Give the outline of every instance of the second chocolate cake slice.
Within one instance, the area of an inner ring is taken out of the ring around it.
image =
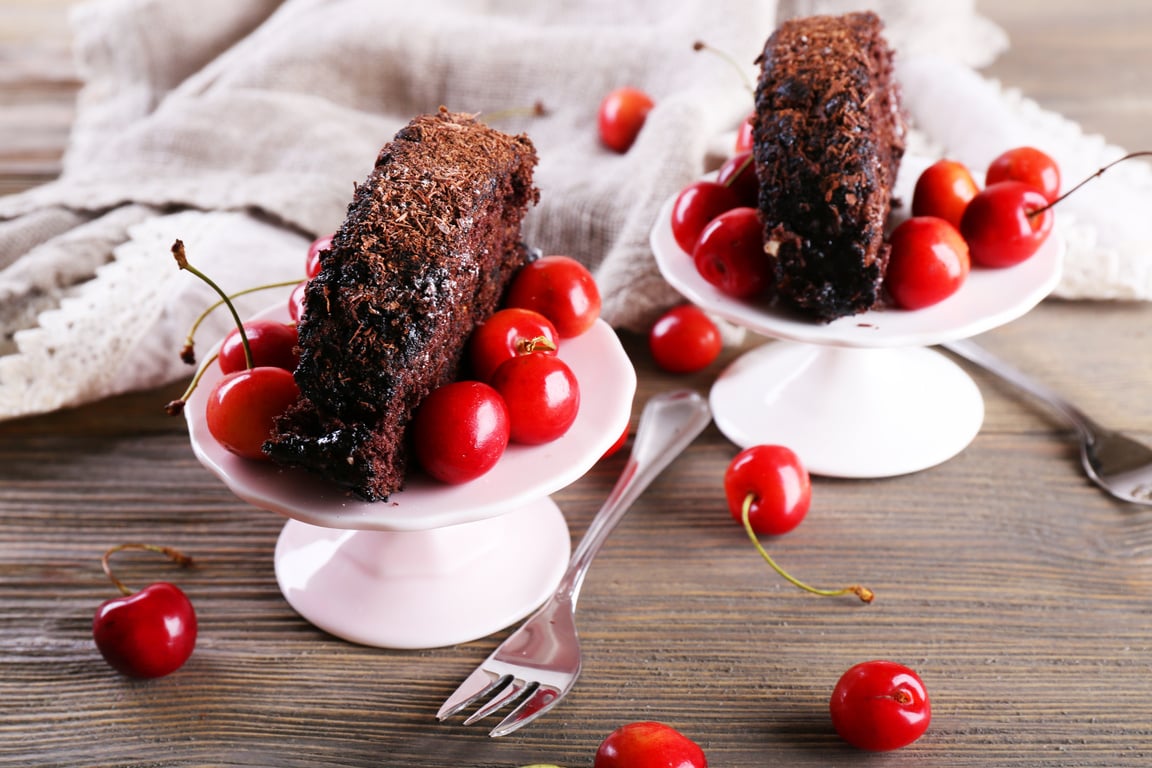
[[[267,453],[278,463],[303,466],[368,501],[383,500],[403,486],[409,452],[407,428],[415,409],[430,391],[456,377],[464,346],[475,324],[494,312],[511,277],[529,258],[521,237],[521,221],[538,194],[531,181],[537,154],[528,138],[495,131],[468,115],[442,112],[416,118],[383,148],[368,179],[356,188],[346,219],[336,233],[331,248],[321,256],[321,270],[309,283],[299,327],[301,358],[295,375],[303,397],[280,422],[280,432],[264,446]]]
[[[757,85],[753,151],[761,190],[759,206],[765,229],[765,251],[772,267],[777,302],[823,322],[871,309],[878,301],[889,248],[883,241],[891,194],[904,148],[905,127],[892,70],[892,54],[883,37],[880,19],[871,12],[831,16],[813,16],[786,21],[771,35],[759,60],[762,71]]]

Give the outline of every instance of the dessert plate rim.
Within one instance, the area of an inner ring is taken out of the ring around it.
[[[485,475],[462,485],[444,485],[416,471],[410,474],[405,489],[380,502],[366,502],[305,470],[237,457],[224,449],[209,433],[204,415],[204,398],[222,374],[211,353],[205,359],[203,377],[184,409],[193,451],[200,462],[220,478],[238,496],[252,505],[310,524],[339,529],[408,531],[431,529],[489,518],[552,494],[583,476],[616,441],[629,422],[637,382],[635,370],[612,327],[598,319],[592,328],[580,336],[562,340],[557,354],[571,366],[581,386],[581,407],[575,423],[563,437],[539,447],[510,444],[500,462]],[[287,305],[275,306],[253,317],[289,321]]]

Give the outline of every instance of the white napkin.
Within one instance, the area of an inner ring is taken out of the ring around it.
[[[526,238],[546,252],[575,255],[595,270],[605,299],[603,316],[617,326],[640,330],[679,297],[660,277],[648,248],[648,233],[660,204],[719,159],[711,152],[752,107],[744,81],[721,57],[691,50],[698,38],[729,54],[754,78],[753,62],[778,15],[859,8],[852,0],[699,3],[692,0],[549,0],[428,0],[416,5],[388,0],[103,0],[78,7],[73,18],[77,64],[85,83],[60,180],[0,201],[0,418],[35,413],[174,380],[191,373],[176,357],[190,322],[214,297],[190,275],[177,270],[168,249],[177,236],[185,241],[189,258],[229,290],[302,276],[306,243],[341,222],[354,184],[363,180],[382,145],[415,114],[439,108],[482,113],[503,130],[529,133],[538,148],[541,201],[526,221]],[[970,84],[964,96],[994,102],[1005,139],[1018,135],[1004,125],[1031,125],[1040,147],[1061,138],[1077,157],[1085,140],[1067,125],[975,76],[969,66],[985,63],[1004,45],[1003,34],[973,13],[971,0],[945,0],[926,15],[914,0],[886,0],[879,4],[896,47],[948,53],[946,80],[928,88],[928,63],[906,66],[913,119],[933,116],[944,100],[947,115],[968,112],[959,98],[945,97],[954,82]],[[602,95],[621,84],[645,88],[658,102],[635,146],[622,156],[601,148],[596,137],[596,110]],[[1120,265],[1150,256],[1115,245],[1117,269],[1102,281],[1093,269],[1095,295],[1152,295]],[[925,120],[926,146],[960,150],[953,122]],[[219,312],[199,335],[205,346],[225,330],[229,318]],[[285,291],[245,298],[245,311],[285,299]],[[1109,187],[1118,195],[1142,181],[1132,171]],[[539,102],[548,110],[544,118],[508,114]],[[1092,240],[1094,210],[1084,209],[1083,240]],[[977,161],[994,143],[962,150]]]

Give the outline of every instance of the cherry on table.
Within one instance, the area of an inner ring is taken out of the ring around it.
[[[194,608],[184,592],[169,582],[156,582],[137,592],[132,592],[111,572],[110,557],[117,552],[127,549],[142,549],[164,554],[183,566],[192,565],[192,559],[172,548],[145,544],[129,543],[116,546],[105,552],[102,561],[104,571],[123,596],[106,600],[98,607],[93,620],[92,633],[97,648],[110,666],[125,675],[140,678],[154,678],[168,675],[181,667],[194,651],[197,635],[197,620]]]
[[[800,524],[809,510],[811,499],[811,483],[808,471],[795,453],[785,446],[767,444],[751,446],[741,451],[730,462],[722,479],[730,513],[736,522],[742,522],[746,505],[749,524],[758,535],[780,535],[790,531]]]
[[[648,114],[654,106],[654,101],[646,92],[633,87],[621,87],[612,91],[601,101],[598,112],[598,129],[601,142],[610,149],[618,153],[626,153],[635,141],[646,120]]]
[[[693,373],[704,369],[717,358],[723,348],[723,340],[719,328],[703,310],[693,304],[684,304],[672,308],[663,314],[651,327],[648,337],[648,345],[654,360],[662,369],[674,373]]]
[[[600,460],[606,459],[617,453],[626,443],[630,433],[630,425],[626,424],[616,441],[604,452],[600,458]]]
[[[430,476],[449,484],[458,484],[480,477],[494,467],[506,449],[510,438],[510,426],[508,410],[504,400],[494,388],[482,382],[458,381],[437,388],[428,395],[417,410],[412,422],[413,448],[417,461]]]
[[[594,768],[707,768],[706,755],[698,744],[671,726],[656,721],[639,721],[623,725],[611,732],[600,744],[594,758]]]
[[[872,660],[855,665],[843,674],[834,688],[830,701],[830,713],[835,730],[849,744],[868,751],[888,751],[904,747],[918,739],[927,729],[931,720],[931,704],[922,679],[911,668],[886,660]]]
[[[969,246],[953,225],[943,219],[932,216],[914,216],[901,223],[890,235],[890,254],[884,282],[885,288],[896,305],[905,309],[914,310],[934,305],[954,294],[964,282],[970,271]]]
[[[987,187],[974,197],[967,207],[961,221],[960,231],[969,248],[972,263],[983,267],[1000,268],[1012,266],[1029,258],[1037,252],[1049,235],[1053,226],[1052,208],[1042,193],[1028,184],[1018,181],[1002,181]]]
[[[830,589],[816,588],[795,578],[777,564],[759,541],[758,535],[781,535],[794,529],[807,514],[811,499],[811,481],[807,469],[795,452],[785,446],[768,444],[746,447],[730,461],[723,478],[724,491],[730,515],[742,526],[756,550],[770,567],[791,584],[807,592],[821,596],[856,595],[862,602],[869,603],[875,598],[871,589],[857,585]]]
[[[512,279],[504,298],[504,306],[530,309],[543,315],[552,323],[561,339],[578,336],[588,330],[598,319],[601,307],[601,295],[592,273],[577,260],[564,255],[546,255],[523,266]]]
[[[978,194],[979,188],[969,169],[962,163],[948,159],[940,159],[924,170],[917,179],[913,193],[911,211],[913,216],[933,216],[943,219],[958,229],[965,209],[970,201]]]

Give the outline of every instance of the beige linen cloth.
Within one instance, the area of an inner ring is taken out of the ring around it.
[[[1090,165],[1118,150],[974,74],[1006,45],[1002,32],[973,13],[971,1],[841,1],[551,0],[197,0],[104,0],[79,6],[73,16],[77,67],[85,81],[60,180],[0,201],[0,418],[43,412],[191,375],[176,355],[193,317],[215,299],[205,286],[175,267],[168,247],[181,237],[193,262],[229,290],[301,277],[308,240],[335,229],[382,145],[414,115],[439,108],[479,113],[501,130],[529,133],[538,148],[541,203],[528,215],[526,239],[545,252],[575,255],[594,269],[604,295],[604,318],[618,326],[641,329],[679,297],[660,277],[648,247],[648,233],[661,203],[729,151],[734,129],[752,105],[744,79],[721,57],[691,49],[698,38],[731,55],[751,79],[754,59],[779,17],[873,7],[883,15],[898,49],[919,151],[927,158],[945,151],[978,165],[1014,141],[1052,147],[1060,160]],[[1071,218],[1068,295],[1152,297],[1144,231],[1112,231],[1119,241],[1099,243],[1103,225],[1124,213],[1097,201]],[[645,88],[658,102],[635,146],[622,156],[599,147],[595,115],[601,96],[621,84]],[[1124,194],[1151,197],[1146,168],[1119,178]],[[218,311],[197,337],[203,350],[229,327],[228,314]],[[242,299],[243,313],[286,299],[286,290]],[[959,107],[941,81],[986,107],[981,117]],[[533,117],[515,111],[540,103],[547,114]]]

